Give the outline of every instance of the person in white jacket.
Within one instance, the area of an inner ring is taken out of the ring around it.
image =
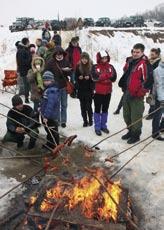
[[[164,141],[164,138],[163,138],[160,133],[164,130],[161,130],[161,125],[162,113],[164,113],[164,57],[162,57],[158,67],[153,71],[154,80],[153,93],[155,100],[155,110],[159,108],[160,106],[160,108],[158,111],[154,113],[154,115],[152,123],[152,137],[158,140],[163,141]]]

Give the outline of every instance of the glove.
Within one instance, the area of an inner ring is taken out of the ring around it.
[[[148,94],[150,95],[146,98],[146,102],[150,105],[152,106],[156,104],[155,103],[154,96],[152,94]]]
[[[164,108],[164,101],[161,101],[160,104],[160,106],[163,110]]]

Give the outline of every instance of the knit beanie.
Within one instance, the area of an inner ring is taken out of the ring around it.
[[[13,107],[17,106],[18,105],[23,104],[23,102],[22,98],[18,95],[14,95],[12,98],[12,103]]]
[[[87,52],[83,52],[81,55],[81,59],[84,58],[88,60],[90,59],[89,54]]]
[[[49,71],[45,71],[43,75],[43,81],[54,81],[54,74],[53,73]]]
[[[24,37],[21,42],[22,42],[23,45],[27,45],[29,43],[29,39],[26,37]]]

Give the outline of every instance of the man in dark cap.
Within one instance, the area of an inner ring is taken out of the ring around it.
[[[3,142],[15,142],[17,143],[17,147],[19,148],[23,146],[23,141],[25,137],[25,134],[28,134],[30,136],[30,140],[28,145],[28,149],[30,149],[34,148],[37,136],[38,131],[37,126],[39,125],[30,119],[31,118],[35,119],[33,110],[30,106],[26,105],[24,105],[22,100],[20,96],[19,95],[15,95],[12,99],[12,104],[13,108],[9,110],[8,114],[7,115],[7,120],[6,124],[7,128],[7,132],[5,136],[4,137]]]

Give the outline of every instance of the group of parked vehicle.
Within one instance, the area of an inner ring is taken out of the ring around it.
[[[69,18],[62,20],[58,20],[56,19],[47,21],[43,20],[35,20],[34,18],[30,18],[26,17],[18,18],[16,20],[9,28],[11,32],[21,31],[25,30],[34,29],[41,29],[46,26],[45,25],[46,23],[50,24],[49,25],[49,29],[52,30],[70,30],[74,29],[78,27],[82,29],[84,27],[95,27],[93,26],[100,27],[108,27],[110,26],[116,28],[140,27],[148,27],[150,23],[152,27],[153,26],[158,27],[162,27],[164,26],[164,22],[156,22],[152,20],[152,22],[145,21],[143,17],[138,15],[139,16],[132,16],[113,21],[109,20],[111,19],[107,17],[103,17],[99,18],[96,22],[93,18],[83,18],[85,19],[79,18],[78,20],[75,18]]]

